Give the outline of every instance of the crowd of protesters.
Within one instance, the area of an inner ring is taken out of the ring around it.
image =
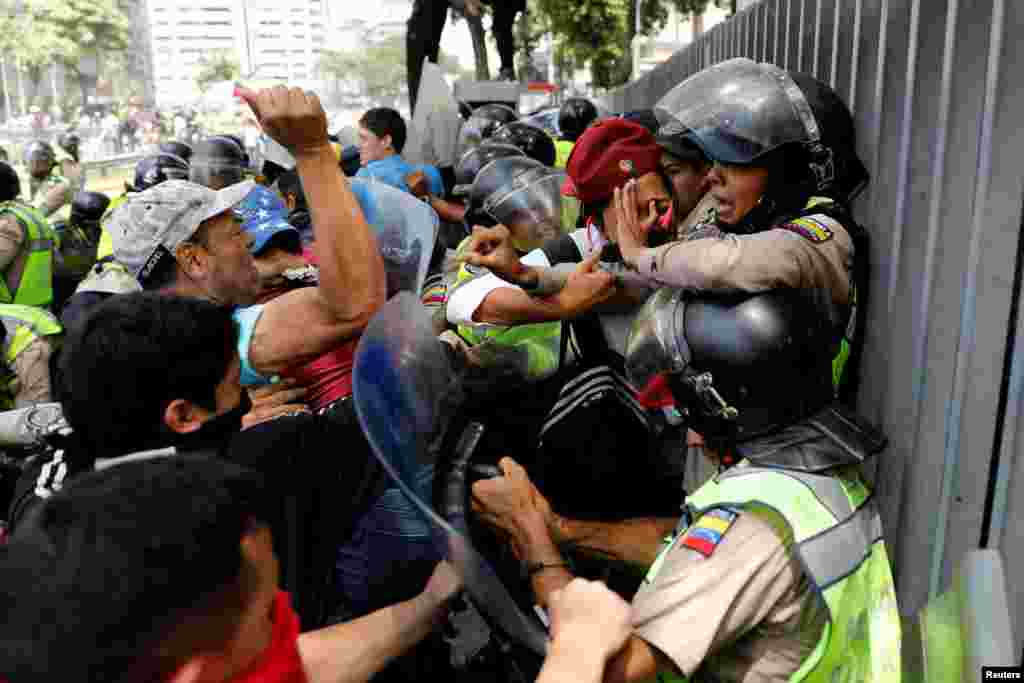
[[[745,60],[729,60],[678,85],[653,110],[600,118],[590,103],[568,102],[557,141],[500,107],[481,107],[463,123],[459,159],[433,166],[402,159],[409,131],[397,111],[373,109],[360,118],[358,156],[332,143],[318,97],[293,87],[241,93],[263,133],[289,152],[294,167],[253,160],[243,140],[228,134],[166,144],[142,161],[120,197],[80,191],[73,155],[66,166],[46,142],[33,151],[30,189],[0,161],[0,329],[4,343],[0,543],[0,681],[246,681],[469,680],[497,680],[494,670],[453,657],[460,621],[477,610],[458,597],[467,580],[407,493],[388,476],[363,433],[353,395],[353,368],[364,329],[402,291],[418,298],[448,365],[459,420],[487,425],[479,451],[492,476],[470,484],[463,510],[496,546],[495,562],[516,563],[513,592],[547,616],[549,643],[537,680],[899,680],[899,620],[880,522],[858,464],[883,448],[885,439],[850,410],[866,302],[866,234],[850,214],[850,200],[869,179],[854,150],[852,116],[833,91],[813,78]],[[424,496],[437,498],[449,453],[413,472]],[[684,460],[704,454],[717,477],[685,482]],[[491,622],[497,659],[516,657]]]

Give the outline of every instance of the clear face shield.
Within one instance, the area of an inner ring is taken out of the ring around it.
[[[211,189],[218,190],[242,182],[252,170],[236,159],[202,155],[195,155],[190,165],[189,180],[202,185]]]
[[[521,251],[528,251],[538,247],[548,240],[558,237],[561,232],[561,215],[562,203],[560,190],[566,179],[566,174],[545,169],[529,170],[517,176],[506,187],[490,196],[483,204],[483,209],[496,220],[508,228],[513,238],[513,245]]]
[[[497,129],[501,127],[501,123],[492,119],[472,115],[461,127],[458,138],[456,152],[457,157],[461,159],[464,154],[474,148],[478,147],[490,138]]]
[[[736,58],[716,65],[696,74],[674,88],[655,105],[655,113],[661,126],[660,135],[675,135],[690,132],[693,139],[711,160],[731,164],[747,164],[788,142],[816,143],[820,141],[820,132],[811,108],[802,92],[787,72],[769,64],[760,64],[744,58]]]
[[[686,290],[663,288],[650,297],[638,313],[627,338],[625,354],[625,366],[628,378],[634,387],[641,391],[649,387],[660,376],[667,375],[678,404],[692,413],[696,411],[701,416],[731,422],[739,417],[738,410],[726,402],[714,387],[714,379],[710,373],[698,371],[692,367],[693,353],[686,337],[686,320],[689,294]]]
[[[492,142],[488,142],[487,144],[470,149],[462,155],[455,169],[455,186],[452,193],[456,196],[464,196],[468,195],[477,176],[483,167],[496,159],[508,157],[526,157],[519,148],[512,145]]]

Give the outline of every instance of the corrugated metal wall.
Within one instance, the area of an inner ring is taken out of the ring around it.
[[[1019,70],[1024,63],[1024,2],[1007,0],[764,0],[714,29],[653,72],[608,97],[607,106],[616,111],[647,108],[684,77],[721,60],[741,55],[814,74],[833,85],[852,107],[858,123],[859,150],[873,173],[873,182],[854,209],[873,237],[873,275],[860,410],[886,430],[892,444],[876,467],[875,477],[894,558],[903,612],[917,611],[932,592],[948,586],[960,555],[984,544],[1003,547],[1011,578],[1024,575],[1024,475],[1024,404],[1024,316],[1018,316],[1024,183],[1024,95]],[[1024,625],[1024,581],[1013,590],[1018,633]]]

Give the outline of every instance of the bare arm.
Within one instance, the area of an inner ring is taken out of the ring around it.
[[[359,619],[300,635],[298,645],[303,664],[311,683],[342,683],[367,681],[393,659],[407,651],[427,636],[446,614],[446,604],[459,588],[459,580],[448,563],[440,563],[423,592],[415,598],[376,611]]]
[[[291,292],[268,303],[257,323],[250,350],[250,362],[259,373],[271,374],[312,359],[356,336],[386,299],[384,267],[375,237],[337,164],[326,136],[326,119],[319,100],[296,89],[278,88],[261,92],[258,98],[249,94],[249,100],[268,133],[293,150],[311,214],[320,264],[320,283],[318,287]]]
[[[666,537],[673,533],[679,520],[672,518],[641,518],[612,522],[581,521],[558,517],[555,526],[555,533],[560,545],[569,545],[581,551],[602,555],[618,561],[642,567],[649,567],[654,563]]]
[[[7,214],[0,217],[0,270],[5,270],[13,263],[22,247],[26,232],[21,225],[13,215]]]
[[[473,321],[504,325],[514,325],[558,321],[565,318],[566,314],[556,297],[542,299],[533,297],[521,289],[512,287],[501,287],[490,291],[473,314]]]

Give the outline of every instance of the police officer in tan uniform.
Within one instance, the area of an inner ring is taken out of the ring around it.
[[[37,139],[27,145],[24,152],[25,161],[30,174],[30,187],[31,203],[42,212],[47,218],[71,202],[75,191],[71,181],[59,174],[56,154],[51,144]]]
[[[634,385],[664,375],[677,401],[689,411],[692,428],[706,440],[706,453],[722,467],[720,473],[687,498],[682,519],[640,519],[609,523],[571,520],[557,514],[520,466],[507,457],[500,463],[504,476],[473,484],[473,506],[480,518],[506,533],[541,606],[574,578],[562,551],[567,547],[623,561],[648,571],[633,601],[633,635],[607,665],[604,681],[668,680],[681,675],[692,681],[899,681],[900,620],[877,511],[858,464],[884,447],[885,438],[833,400],[829,374],[834,336],[820,309],[821,300],[789,288],[745,297],[723,297],[666,289],[654,294],[637,317],[628,342],[626,365]]]
[[[652,248],[646,247],[647,235],[659,228],[658,207],[638,201],[640,187],[633,181],[616,193],[613,203],[619,226],[617,240],[624,262],[644,285],[727,291],[758,292],[784,287],[814,291],[832,306],[825,309],[844,342],[833,369],[835,385],[853,393],[855,385],[846,369],[856,367],[854,340],[862,338],[863,294],[866,287],[867,234],[851,217],[848,204],[867,181],[869,175],[854,151],[854,125],[849,110],[829,87],[811,77],[743,59],[733,59],[708,69],[681,83],[660,101],[655,110],[662,123],[658,136],[686,138],[715,163],[709,173],[710,193],[715,206],[691,232],[702,239],[687,239]],[[505,245],[495,246],[494,235],[483,230],[473,236],[481,246],[469,260],[510,281],[538,281],[551,285],[534,293],[547,297],[564,282],[536,267],[503,268]]]

